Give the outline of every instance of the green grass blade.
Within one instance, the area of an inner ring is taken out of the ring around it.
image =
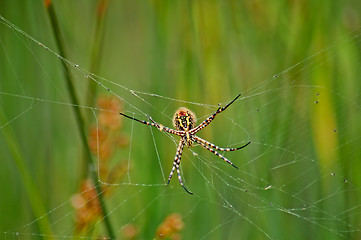
[[[31,175],[26,165],[24,157],[20,148],[18,142],[10,125],[1,128],[2,132],[5,141],[13,157],[14,162],[18,169],[21,178],[24,184],[27,195],[29,199],[30,204],[32,208],[32,211],[36,219],[36,223],[44,239],[55,239],[52,231],[51,224],[46,214],[47,213],[44,207],[44,204],[41,199],[40,192],[35,184]],[[0,107],[0,121],[4,123],[8,121],[2,109]]]

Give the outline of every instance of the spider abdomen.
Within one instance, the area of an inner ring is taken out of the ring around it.
[[[174,115],[173,120],[174,127],[178,130],[183,131],[188,131],[194,128],[196,123],[196,118],[194,113],[188,109],[183,107],[182,107],[178,109]]]

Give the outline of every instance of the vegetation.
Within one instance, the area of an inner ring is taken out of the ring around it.
[[[0,28],[0,193],[0,239],[53,239],[110,237],[120,239],[306,239],[356,239],[360,238],[361,134],[360,116],[361,86],[358,80],[361,71],[360,26],[361,3],[355,0],[315,1],[263,1],[259,0],[225,1],[101,1],[35,1],[31,3],[18,0],[0,2],[1,23]],[[200,146],[184,150],[181,167],[186,186],[194,195],[187,194],[179,185],[175,173],[169,187],[166,182],[173,161],[178,139],[120,116],[118,111],[147,121],[146,113],[158,122],[170,127],[174,112],[182,106],[193,110],[199,122],[240,93],[242,97],[198,135],[220,146],[236,147],[252,141],[250,145],[239,151],[224,154],[240,169],[234,169]]]

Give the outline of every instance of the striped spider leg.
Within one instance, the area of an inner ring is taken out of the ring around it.
[[[147,125],[156,127],[158,130],[163,131],[179,136],[183,136],[183,135],[182,131],[178,131],[173,129],[171,129],[155,122],[150,116],[146,115],[149,119],[152,122],[149,122],[137,119],[133,117],[127,115],[123,113],[118,113],[121,115],[125,117],[136,121],[144,124]]]
[[[168,178],[167,184],[168,186],[173,175],[175,169],[176,169],[178,177],[179,182],[180,184],[184,189],[187,193],[192,194],[194,194],[188,190],[187,189],[184,185],[182,181],[182,180],[179,168],[182,155],[183,150],[185,143],[184,137],[183,139],[182,137],[179,143],[175,157],[173,164],[173,165],[172,169]]]
[[[187,193],[192,194],[183,184],[179,168],[182,154],[184,146],[186,141],[184,136],[187,134],[183,131],[182,131],[171,129],[160,124],[154,121],[150,116],[146,115],[150,121],[150,122],[145,121],[134,118],[123,113],[118,113],[121,115],[128,118],[144,124],[147,125],[156,127],[158,130],[167,132],[181,137],[177,150],[173,164],[173,167],[168,178],[167,184],[168,186],[175,170],[177,171],[179,183],[184,188]]]
[[[207,141],[199,137],[194,135],[192,138],[193,140],[209,151],[213,153],[222,159],[226,162],[233,166],[234,168],[238,169],[238,167],[236,166],[229,160],[225,157],[220,154],[215,150],[217,150],[222,151],[235,151],[243,148],[249,145],[252,142],[249,142],[244,145],[240,147],[234,148],[223,148],[219,147],[214,144]],[[211,148],[215,148],[213,149]]]
[[[193,147],[193,143],[195,142],[216,155],[237,169],[238,169],[232,162],[217,152],[216,150],[221,151],[235,151],[243,148],[249,145],[252,142],[249,142],[241,147],[233,148],[222,148],[199,137],[195,135],[198,132],[210,124],[214,120],[215,116],[222,112],[226,109],[234,102],[240,97],[240,93],[239,95],[224,107],[219,107],[216,112],[215,112],[201,123],[195,127],[196,119],[195,114],[187,108],[182,107],[178,109],[174,115],[173,120],[174,129],[169,128],[158,123],[153,120],[150,116],[146,115],[150,122],[137,119],[133,117],[127,115],[123,113],[118,113],[121,115],[128,118],[144,124],[155,127],[159,130],[162,131],[179,136],[181,137],[176,153],[173,163],[173,166],[168,178],[167,185],[169,184],[175,170],[177,171],[178,179],[180,184],[184,189],[187,193],[192,194],[183,184],[179,167],[183,151],[184,146]]]
[[[213,121],[216,116],[217,115],[225,110],[234,102],[242,95],[240,94],[238,94],[232,101],[225,106],[224,107],[220,107],[210,116],[201,123],[196,127],[192,129],[191,133],[194,134],[201,130],[202,129],[207,126]]]

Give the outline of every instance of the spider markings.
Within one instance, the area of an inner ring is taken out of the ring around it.
[[[181,137],[174,160],[172,169],[168,178],[167,185],[169,184],[175,170],[177,171],[178,179],[180,184],[184,189],[187,193],[192,194],[183,184],[179,168],[183,150],[184,146],[193,147],[193,142],[196,142],[209,151],[213,153],[237,169],[239,169],[232,162],[217,152],[216,150],[221,151],[235,151],[243,148],[249,145],[251,142],[237,148],[223,148],[219,147],[214,144],[207,141],[195,135],[199,131],[209,125],[214,119],[217,115],[225,110],[234,102],[239,98],[241,94],[240,94],[224,107],[220,107],[211,115],[197,126],[195,128],[196,119],[195,114],[188,109],[183,107],[177,110],[173,118],[173,124],[176,130],[166,127],[154,121],[150,116],[146,115],[150,121],[150,122],[139,120],[133,117],[127,115],[123,113],[118,113],[121,115],[128,118],[144,124],[156,127],[158,130],[173,134]]]
[[[189,130],[193,129],[195,125],[196,121],[196,118],[194,113],[188,109],[183,107],[181,107],[181,108],[177,110],[173,118],[173,124],[176,129],[185,132],[185,136],[187,147],[193,147],[193,140],[191,139],[191,135],[189,134]]]
[[[194,128],[196,122],[196,118],[194,113],[187,109],[187,108],[182,107],[178,109],[174,115],[173,120],[173,126],[178,130],[184,131],[188,131]]]

